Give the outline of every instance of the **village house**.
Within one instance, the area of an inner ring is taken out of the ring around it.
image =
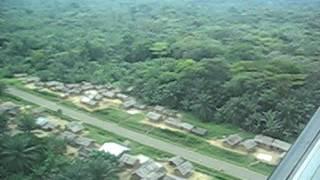
[[[193,125],[189,123],[184,122],[180,124],[180,128],[187,131],[191,132],[191,130],[195,127]]]
[[[124,109],[128,109],[133,108],[136,103],[138,103],[133,99],[129,99],[131,100],[126,101],[123,103],[123,107]]]
[[[147,106],[145,104],[137,103],[134,105],[134,108],[141,110],[146,110]]]
[[[84,128],[84,127],[81,123],[76,121],[73,121],[71,122],[66,125],[66,129],[72,132],[73,133],[77,133],[81,132]]]
[[[243,150],[247,151],[248,152],[253,152],[257,146],[257,144],[254,139],[248,139],[240,143],[240,147],[244,149]]]
[[[162,120],[162,115],[155,112],[148,112],[150,113],[146,113],[148,114],[146,115],[149,120],[154,122],[158,122]]]
[[[25,79],[24,82],[29,84],[32,83],[40,82],[40,78],[38,77],[29,77]]]
[[[75,139],[78,137],[77,135],[73,133],[68,131],[65,131],[61,133],[58,137],[59,137],[64,140],[68,143],[70,144],[74,144]]]
[[[182,127],[180,126],[181,124],[181,120],[170,117],[168,118],[164,121],[165,124],[171,127],[178,128]]]
[[[131,180],[158,180],[166,175],[166,170],[163,165],[162,165],[158,163],[153,160],[150,160],[144,163],[135,171],[134,172],[131,177]]]
[[[130,148],[124,146],[116,143],[110,142],[109,143],[105,143],[100,147],[99,151],[102,151],[110,154],[117,157],[121,156],[124,153],[130,151]]]
[[[98,105],[98,102],[86,96],[82,96],[80,99],[80,102],[83,104],[87,105],[91,107],[94,107]]]
[[[48,118],[44,117],[38,117],[37,119],[36,117],[36,122],[35,122],[38,127],[42,127],[46,125],[49,121]]]
[[[181,157],[179,156],[175,156],[169,159],[169,164],[172,166],[177,167],[186,161]]]
[[[268,149],[271,149],[273,141],[274,141],[274,138],[268,137],[269,136],[260,135],[256,135],[254,139],[255,141],[260,147]]]
[[[191,176],[193,174],[193,170],[194,168],[192,164],[193,163],[188,162],[190,161],[185,161],[185,162],[181,164],[175,169],[175,173],[179,176],[184,177],[186,178]]]
[[[203,128],[197,127],[195,127],[190,131],[194,134],[200,136],[204,136],[208,134],[208,130]]]
[[[92,139],[80,136],[78,137],[74,140],[74,145],[77,146],[82,147],[86,147],[86,148],[94,146],[95,141]]]
[[[119,160],[120,164],[130,168],[135,168],[139,166],[139,160],[138,158],[128,154],[123,154],[120,158]]]
[[[155,109],[153,110],[159,113],[163,113],[163,112],[165,109],[165,107],[157,105],[158,106],[156,106],[152,109]]]
[[[130,97],[126,95],[121,93],[117,93],[116,96],[117,98],[123,101],[127,100],[127,99]]]
[[[288,143],[277,139],[275,139],[272,144],[272,148],[280,152],[285,152],[289,151],[289,150],[291,146],[292,145]]]
[[[232,147],[240,143],[243,139],[242,137],[237,134],[234,134],[229,136],[222,142],[226,145],[231,146],[232,146]]]
[[[116,93],[115,95],[115,93],[111,91],[106,91],[108,92],[104,92],[102,95],[107,98],[112,98],[110,99],[115,98]]]
[[[61,126],[52,122],[48,121],[45,125],[41,126],[41,130],[42,129],[46,131],[52,131],[60,127]]]

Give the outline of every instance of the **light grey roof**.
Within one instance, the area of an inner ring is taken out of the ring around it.
[[[192,129],[191,132],[197,135],[204,136],[208,133],[208,130],[203,128],[196,127]]]
[[[94,98],[94,99],[99,101],[99,100],[103,99],[103,96],[99,94],[97,94]]]
[[[147,107],[145,104],[137,103],[133,106],[136,108],[142,110],[146,109]]]
[[[47,123],[40,128],[47,131],[50,131],[60,126],[51,122],[49,122]]]
[[[157,105],[157,106],[154,107],[154,110],[157,112],[162,113],[165,109],[165,107]]]
[[[161,164],[157,163],[153,160],[150,160],[146,162],[139,167],[141,168],[139,168],[133,173],[142,179],[144,178],[148,178],[148,175],[152,174],[151,173],[159,171],[159,170],[163,169],[163,166]]]
[[[84,147],[88,147],[94,143],[94,140],[89,138],[83,137],[79,136],[81,137],[76,138],[74,141],[75,145],[81,146]]]
[[[74,121],[71,122],[66,125],[66,127],[67,129],[74,133],[77,133],[83,130],[84,128],[82,124],[78,122]]]
[[[143,180],[159,180],[166,175],[166,171],[163,169],[161,169],[155,172],[151,172],[147,177],[142,179]]]
[[[163,122],[165,123],[165,124],[169,126],[175,127],[176,128],[180,128],[181,126],[180,127],[181,121],[178,119],[173,118],[169,118]]]
[[[162,117],[162,115],[155,112],[150,112],[145,116],[148,116],[146,117],[152,121],[160,121]]]
[[[185,129],[183,130],[191,131],[194,127],[192,124],[188,123],[184,123],[186,122],[180,124],[180,128]]]
[[[177,171],[183,176],[187,176],[192,174],[194,166],[193,168],[193,165],[188,161],[187,161],[183,163],[176,168]]]
[[[106,91],[108,92],[104,92],[103,95],[105,97],[110,98],[114,98],[115,97],[115,93],[111,91]]]
[[[48,88],[52,87],[63,86],[63,83],[56,81],[49,81],[45,83],[45,86],[50,87]]]
[[[275,139],[272,144],[272,147],[279,149],[283,151],[288,151],[290,149],[291,145],[291,144],[288,143],[277,139]]]
[[[118,98],[122,100],[125,100],[129,97],[126,95],[121,93],[117,93],[116,96]]]
[[[256,135],[254,139],[256,143],[257,142],[259,144],[260,144],[264,145],[269,146],[271,147],[274,140],[273,138],[267,136],[261,135]]]
[[[127,154],[123,154],[120,158],[119,161],[124,164],[132,166],[138,163],[139,163],[139,162],[138,158],[135,157],[131,155]]]
[[[28,79],[27,77],[25,81],[28,83],[32,83],[41,81],[40,80],[40,78],[38,77],[28,77]]]
[[[254,149],[257,145],[257,144],[254,139],[249,139],[247,140],[246,140],[240,143],[240,145],[244,147],[246,150],[250,150]]]
[[[123,107],[126,109],[132,108],[137,102],[133,99],[132,99],[128,101],[126,101],[123,103]]]
[[[171,165],[178,166],[185,162],[185,161],[182,157],[178,156],[176,156],[171,158],[170,157],[169,161]]]
[[[233,146],[239,144],[243,139],[242,137],[237,134],[234,134],[229,136],[223,141],[229,145]]]
[[[70,142],[74,141],[77,137],[77,135],[73,133],[68,131],[65,131],[63,132],[58,136],[65,140],[69,142]]]
[[[49,120],[47,119],[49,118],[43,117],[38,117],[36,120],[36,125],[41,126],[41,127],[47,124]]]

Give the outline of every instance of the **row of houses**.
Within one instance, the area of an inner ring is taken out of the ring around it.
[[[183,122],[180,118],[168,116],[166,116],[157,112],[153,112],[155,111],[151,112],[150,112],[146,115],[149,120],[153,122],[158,123],[164,121],[164,124],[171,127],[187,131],[188,132],[192,133],[199,136],[203,136],[207,135],[208,131],[208,130],[203,128],[197,127],[189,123],[185,122]]]
[[[288,143],[281,140],[272,138],[272,137],[261,135],[256,135],[254,139],[249,139],[243,140],[243,139],[240,135],[236,134],[234,134],[229,136],[222,142],[227,145],[233,147],[238,146],[249,152],[254,151],[257,146],[258,148],[258,146],[262,148],[275,150],[281,152],[281,153],[286,152],[290,149],[291,145],[291,144]]]
[[[189,177],[193,174],[194,169],[193,165],[189,162],[178,156],[171,158],[168,162],[174,170],[174,174],[169,176],[167,170],[163,164],[158,162],[147,156],[141,154],[137,155],[129,155],[130,148],[120,144],[112,142],[107,142],[102,145],[99,150],[110,154],[118,157],[121,167],[132,170],[130,179],[133,180],[184,180]]]

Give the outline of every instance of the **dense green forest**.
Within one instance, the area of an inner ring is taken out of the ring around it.
[[[206,0],[119,0],[115,1],[97,0],[55,0],[51,1],[37,0],[0,0],[0,72],[2,77],[11,77],[15,73],[26,73],[38,76],[45,80],[58,80],[66,82],[90,81],[98,84],[109,82],[122,87],[134,87],[132,94],[149,104],[158,104],[180,110],[191,112],[205,121],[216,123],[231,123],[249,131],[266,134],[278,138],[290,140],[298,135],[317,108],[320,101],[320,10],[320,0],[248,0],[244,1],[232,0],[227,1],[221,0],[210,1]]]

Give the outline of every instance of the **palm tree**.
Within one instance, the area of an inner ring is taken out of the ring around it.
[[[8,130],[8,123],[9,119],[7,115],[5,114],[1,114],[0,117],[0,135],[4,133]]]
[[[29,133],[36,128],[35,118],[30,114],[22,114],[18,119],[18,123],[17,121],[18,127],[19,129],[27,133]]]
[[[16,173],[20,172],[26,173],[31,172],[33,167],[46,158],[44,154],[44,149],[37,138],[31,135],[23,135],[19,134],[11,137],[2,137],[7,140],[3,140],[0,145],[0,160],[1,158],[0,164],[6,169],[10,172]]]

